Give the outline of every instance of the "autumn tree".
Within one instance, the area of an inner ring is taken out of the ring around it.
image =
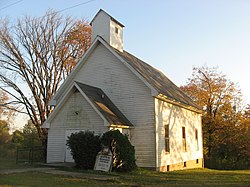
[[[0,83],[1,85],[0,90],[7,94],[11,101],[4,105],[5,108],[29,115],[28,116],[36,128],[40,138],[46,143],[47,133],[46,129],[40,128],[43,123],[49,115],[51,110],[49,103],[50,100],[55,93],[62,82],[73,68],[78,60],[88,48],[90,44],[91,29],[88,23],[83,20],[75,20],[70,17],[65,17],[53,11],[49,11],[42,17],[36,17],[32,18],[27,16],[18,20],[16,26],[11,26],[6,19],[0,21]]]
[[[240,159],[242,158],[246,160],[246,164],[249,169],[250,167],[250,104],[248,104],[248,105],[244,111],[243,116],[240,127],[242,132],[242,135],[239,139],[238,137],[238,141],[240,141],[240,145],[239,146],[241,149],[241,151],[238,151],[238,159]]]
[[[224,154],[225,152],[221,152],[223,145],[228,145],[236,139],[236,135],[240,135],[240,128],[237,127],[242,126],[240,122],[242,115],[241,100],[242,96],[240,91],[234,83],[221,73],[219,73],[217,68],[199,67],[194,67],[192,77],[188,80],[188,84],[186,86],[182,86],[181,89],[189,95],[197,104],[203,108],[203,128],[204,146],[204,150],[205,158],[210,159],[214,157],[218,156],[218,154]]]

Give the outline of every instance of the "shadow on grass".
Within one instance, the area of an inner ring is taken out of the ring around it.
[[[60,185],[87,186],[129,186],[133,187],[150,186],[250,186],[250,170],[233,170],[229,171],[206,169],[198,169],[178,171],[163,173],[141,169],[140,168],[132,172],[126,173],[107,173],[99,171],[87,170],[82,170],[74,168],[64,167],[56,167],[57,170],[72,172],[84,173],[87,175],[104,175],[115,176],[114,180],[110,180],[100,181],[92,179],[77,177],[48,174],[40,172],[29,172],[14,174],[4,175],[0,175],[0,185],[4,185],[39,186],[56,186]],[[30,167],[30,165],[26,165],[20,164],[16,165],[14,160],[0,158],[0,169],[15,169],[19,168]]]
[[[163,173],[141,169],[140,168],[132,172],[126,173],[115,173],[117,172],[107,173],[98,171],[88,170],[83,170],[72,168],[57,168],[62,170],[77,172],[93,174],[102,175],[116,176],[116,180],[111,182],[118,184],[137,187],[142,186],[175,186],[215,186],[219,185],[226,186],[224,185],[231,186],[250,186],[250,170],[235,170],[229,171],[206,169],[197,169],[178,171]]]
[[[128,182],[131,184],[133,183],[141,186],[148,185],[153,185],[162,186],[166,185],[189,186],[205,186],[209,185],[212,186],[219,185],[226,186],[224,185],[231,186],[250,186],[250,170],[232,171],[222,171],[206,169],[199,169],[189,170],[177,171],[162,173],[152,171],[148,171],[140,169],[125,175],[120,175],[120,180]]]

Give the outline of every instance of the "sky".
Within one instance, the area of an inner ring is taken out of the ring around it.
[[[41,17],[49,8],[58,11],[64,10],[60,14],[72,16],[77,19],[83,18],[90,22],[100,8],[104,10],[124,25],[124,49],[153,66],[160,70],[178,86],[185,85],[192,74],[192,67],[200,67],[205,65],[209,67],[218,67],[220,72],[226,75],[228,79],[238,84],[242,91],[245,102],[250,104],[250,4],[250,0],[69,0],[42,0],[38,1],[30,0],[0,0],[0,18],[8,17],[14,24],[16,19],[27,15]]]

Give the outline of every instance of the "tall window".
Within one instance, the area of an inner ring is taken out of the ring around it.
[[[182,147],[184,152],[188,151],[187,150],[186,141],[186,136],[185,127],[182,127]]]
[[[198,129],[195,129],[195,136],[196,150],[198,151],[199,150],[198,139]]]
[[[164,128],[165,126],[165,151],[169,153],[170,151],[169,138],[169,125],[165,125]]]

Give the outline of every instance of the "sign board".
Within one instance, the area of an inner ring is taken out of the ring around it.
[[[94,170],[96,170],[108,172],[111,170],[112,162],[112,155],[111,151],[105,152],[107,151],[103,152],[105,151],[100,151],[97,156],[96,158],[95,167],[94,165]]]

